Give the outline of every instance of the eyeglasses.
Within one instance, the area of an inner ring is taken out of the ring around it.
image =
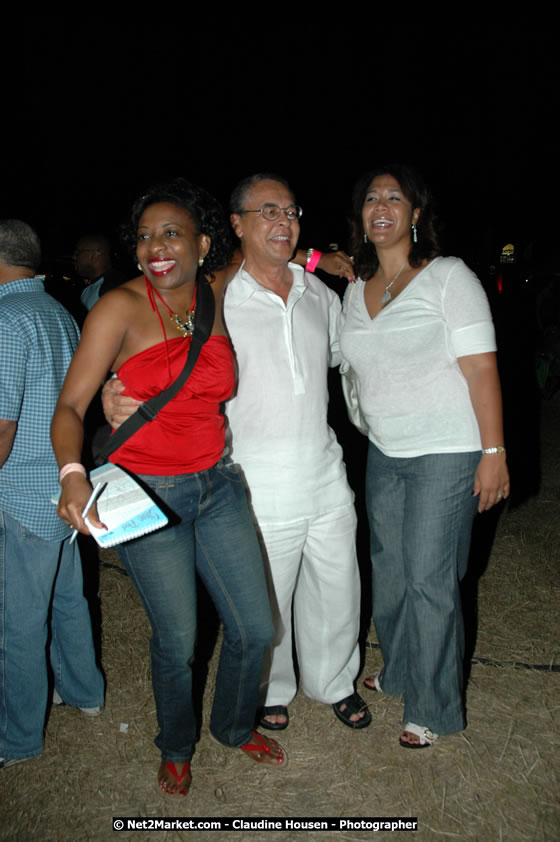
[[[273,203],[265,203],[261,208],[254,210],[243,210],[238,213],[241,215],[248,213],[260,213],[263,218],[268,221],[274,221],[278,220],[283,212],[289,221],[294,221],[301,218],[302,214],[302,207],[295,205],[291,205],[285,208],[282,208]]]

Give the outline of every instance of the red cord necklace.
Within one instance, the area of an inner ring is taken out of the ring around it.
[[[184,318],[172,310],[157,290],[152,285],[146,276],[145,277],[148,298],[152,308],[158,315],[165,336],[165,332],[159,311],[155,302],[154,293],[164,305],[168,311],[170,319],[174,326],[182,333],[185,338],[191,336],[194,330],[194,326],[197,285],[195,281],[195,285],[192,302],[189,310]]]

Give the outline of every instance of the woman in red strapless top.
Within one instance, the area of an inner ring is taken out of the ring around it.
[[[152,626],[151,652],[153,685],[159,729],[156,739],[162,758],[157,780],[162,791],[172,796],[186,796],[191,782],[190,764],[197,730],[192,701],[192,665],[196,635],[196,571],[200,575],[216,606],[225,631],[210,722],[211,735],[224,746],[241,748],[257,762],[278,767],[287,761],[280,744],[253,731],[264,653],[273,635],[262,560],[239,470],[223,455],[225,430],[221,403],[230,396],[234,383],[233,353],[221,318],[224,273],[213,274],[226,264],[229,254],[229,231],[219,205],[210,195],[181,178],[153,188],[133,205],[128,237],[134,244],[142,275],[103,296],[87,316],[80,342],[61,393],[52,425],[53,446],[61,469],[60,517],[85,534],[89,534],[81,513],[92,489],[79,462],[82,446],[84,413],[108,371],[117,371],[129,395],[144,401],[168,387],[182,370],[190,344],[191,325],[196,318],[196,288],[210,274],[216,302],[216,314],[212,332],[184,388],[163,410],[112,454],[111,460],[138,474],[170,516],[170,526],[119,546],[119,554],[141,597]],[[101,527],[95,509],[87,517]]]

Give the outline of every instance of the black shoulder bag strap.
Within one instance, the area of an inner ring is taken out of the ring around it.
[[[96,460],[97,464],[102,464],[107,461],[108,456],[117,449],[129,438],[133,435],[148,421],[153,421],[161,409],[178,394],[192,372],[201,350],[211,333],[213,325],[215,312],[215,304],[214,295],[208,280],[203,276],[199,276],[197,294],[198,299],[194,331],[192,335],[191,344],[183,370],[176,380],[165,390],[139,406],[137,410],[115,431],[106,445],[99,453]]]

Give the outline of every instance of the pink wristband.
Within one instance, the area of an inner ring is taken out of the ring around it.
[[[322,255],[322,252],[313,249],[311,256],[308,260],[306,264],[306,271],[313,272],[317,266],[319,262]]]
[[[84,466],[79,463],[68,463],[60,469],[59,476],[59,485],[67,475],[72,472],[78,472],[85,477],[86,473]]]

